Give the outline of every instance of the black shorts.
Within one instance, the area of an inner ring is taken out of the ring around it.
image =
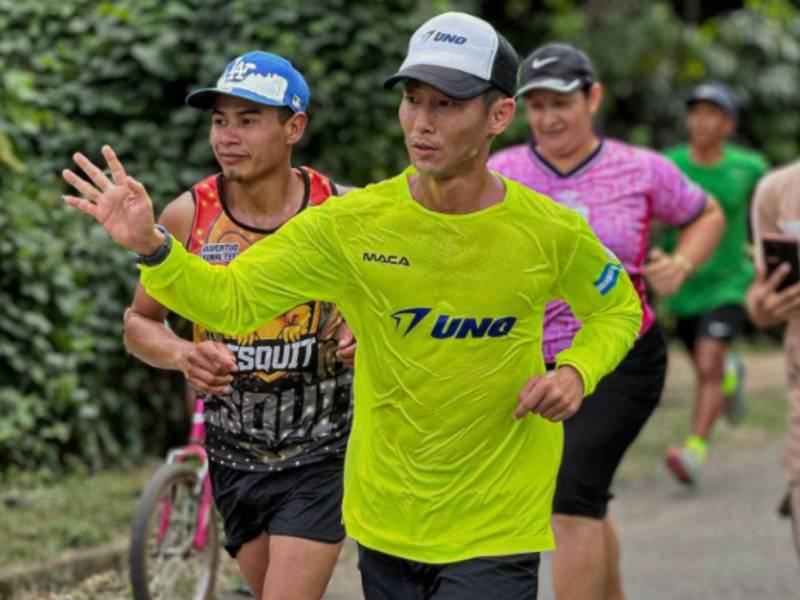
[[[741,333],[747,322],[747,317],[742,305],[726,305],[696,316],[690,317],[678,317],[676,322],[675,333],[681,340],[691,354],[694,350],[696,340],[700,337],[708,337],[728,343]]]
[[[608,502],[613,496],[610,490],[613,477],[626,450],[635,439],[660,400],[665,378],[667,362],[666,344],[662,330],[655,322],[650,330],[637,340],[632,348],[615,370],[600,381],[594,393],[584,399],[580,409],[564,423],[564,451],[558,475],[553,508],[553,513],[601,519],[606,515]]]
[[[263,532],[271,534],[296,537],[335,544],[345,538],[341,510],[343,487],[343,459],[306,465],[277,472],[248,472],[210,463],[210,472],[214,500],[224,524],[227,551],[234,559],[242,545],[256,538]]]
[[[480,557],[452,563],[437,564],[421,563],[385,554],[359,545],[359,566],[365,600],[484,600],[488,599],[507,600],[535,600],[538,592],[538,572],[540,557],[538,553],[521,554],[493,557]]]

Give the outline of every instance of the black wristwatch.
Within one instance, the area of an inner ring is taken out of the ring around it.
[[[137,254],[137,263],[147,266],[155,266],[163,262],[168,256],[172,248],[172,237],[168,231],[161,224],[156,224],[154,228],[164,236],[164,241],[153,253],[145,255],[141,254]]]

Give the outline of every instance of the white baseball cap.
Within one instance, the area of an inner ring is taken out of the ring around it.
[[[407,55],[399,70],[383,83],[386,90],[403,80],[417,80],[432,86],[451,97],[464,100],[472,98],[495,86],[512,97],[516,88],[518,57],[512,45],[487,22],[474,16],[458,12],[447,12],[430,19],[415,31],[410,40]]]

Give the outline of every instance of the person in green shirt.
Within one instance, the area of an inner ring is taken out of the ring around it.
[[[694,272],[693,265],[688,265],[689,277],[677,293],[668,299],[669,310],[677,317],[676,332],[689,351],[697,376],[697,387],[690,434],[683,445],[670,448],[666,456],[667,467],[677,480],[688,485],[696,485],[707,454],[709,437],[716,419],[722,412],[734,423],[739,421],[745,412],[743,385],[744,368],[740,358],[728,352],[729,345],[746,322],[743,305],[746,291],[753,277],[753,268],[747,251],[749,204],[755,185],[769,167],[761,155],[729,143],[729,139],[735,132],[739,110],[734,96],[728,86],[710,79],[696,86],[687,100],[688,109],[686,123],[690,142],[668,150],[666,154],[686,176],[717,199],[725,214],[726,227],[717,249],[710,259]]]
[[[493,138],[507,128],[515,111],[517,56],[511,45],[486,22],[464,13],[445,13],[426,22],[412,35],[406,59],[386,85],[404,84],[399,116],[412,166],[398,175],[300,213],[225,266],[209,264],[154,227],[152,204],[143,186],[128,176],[110,148],[103,148],[111,179],[79,153],[75,159],[91,183],[66,170],[63,177],[85,197],[66,196],[70,205],[94,217],[117,241],[140,255],[142,285],[155,300],[213,331],[244,332],[310,297],[336,303],[358,340],[354,380],[354,420],[345,460],[343,516],[347,534],[358,542],[362,583],[367,600],[395,598],[468,599],[537,597],[539,553],[554,548],[550,519],[563,438],[562,424],[631,348],[641,326],[642,310],[638,295],[617,258],[603,247],[581,215],[511,180],[490,172],[486,165]],[[542,324],[546,303],[556,298],[565,300],[583,325],[570,347],[558,354],[554,371],[547,374],[542,354]]]

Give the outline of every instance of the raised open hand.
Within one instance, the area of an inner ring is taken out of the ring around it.
[[[111,236],[116,242],[140,254],[151,254],[162,244],[163,238],[154,228],[154,219],[152,203],[146,190],[140,183],[128,175],[110,146],[104,145],[102,152],[111,173],[111,180],[83,154],[77,152],[72,158],[91,182],[87,181],[69,169],[65,169],[62,173],[63,178],[85,198],[65,194],[64,199],[67,204],[94,218]]]

